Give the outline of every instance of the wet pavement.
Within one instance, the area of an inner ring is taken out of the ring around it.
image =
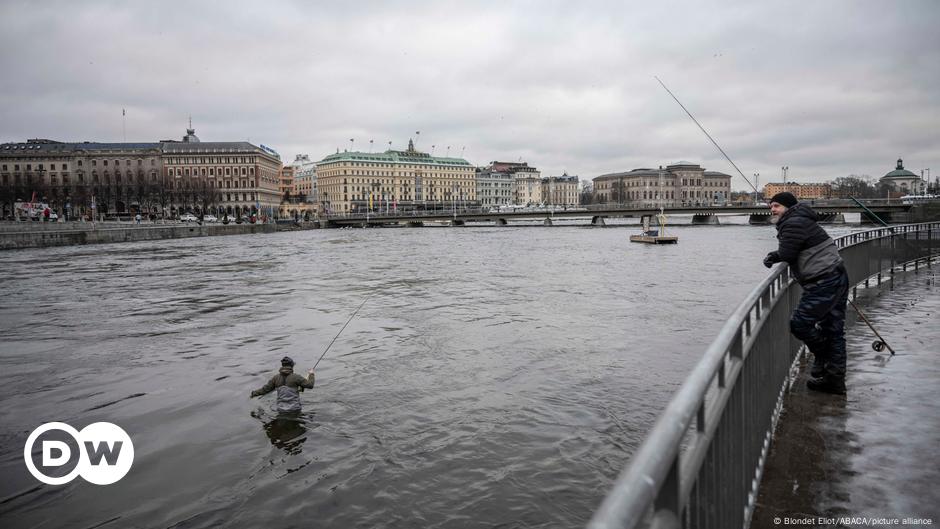
[[[785,404],[764,473],[752,528],[796,526],[805,527],[923,527],[940,525],[940,377],[940,267],[935,260],[932,268],[898,275],[880,288],[859,289],[856,303],[897,354],[872,350],[873,334],[849,306],[847,396],[836,396],[809,392],[805,386],[808,368],[804,365]]]

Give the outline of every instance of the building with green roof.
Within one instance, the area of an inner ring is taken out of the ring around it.
[[[390,150],[379,153],[368,153],[356,151],[344,151],[329,155],[318,162],[316,169],[321,210],[333,215],[362,214],[369,212],[402,212],[476,206],[475,167],[463,158],[438,157],[416,150],[410,139],[406,151]]]
[[[896,169],[885,174],[879,181],[882,184],[889,187],[890,191],[898,195],[924,194],[926,190],[926,182],[920,177],[914,173],[905,169],[901,157],[897,161]]]

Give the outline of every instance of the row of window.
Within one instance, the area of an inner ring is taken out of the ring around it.
[[[222,163],[227,164],[233,163],[238,164],[251,163],[253,164],[257,162],[256,157],[212,157],[184,158],[172,157],[166,159],[166,164],[171,165],[179,164],[180,165],[213,164],[218,164]]]
[[[207,173],[207,168],[198,169],[194,168],[191,173],[190,168],[175,168],[175,176],[208,176],[212,177],[217,176],[223,176],[223,167],[215,168],[209,167]],[[224,176],[238,176],[240,168],[240,176],[254,176],[255,172],[253,167],[246,167],[237,168],[224,167]],[[174,168],[167,168],[167,174],[172,177],[174,173]]]
[[[36,171],[43,171],[47,170],[42,162],[36,165]],[[25,171],[33,171],[32,164],[25,164]],[[56,170],[56,163],[50,163],[48,169],[52,171]],[[83,167],[83,160],[79,159],[75,161],[75,162],[78,167]],[[120,167],[120,160],[113,160],[113,167]],[[20,171],[20,164],[13,164],[13,171]],[[62,172],[68,170],[66,163],[60,164]],[[91,167],[97,167],[98,160],[93,159],[91,162]],[[107,167],[109,166],[109,160],[102,160],[102,166]],[[1,170],[5,172],[9,170],[7,164],[3,164]],[[137,159],[137,166],[139,167],[143,165],[143,159]],[[156,159],[150,159],[151,166],[156,166]],[[130,159],[127,159],[125,165],[129,167],[132,165]]]

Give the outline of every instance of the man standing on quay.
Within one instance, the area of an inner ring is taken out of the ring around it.
[[[810,390],[836,394],[845,394],[846,348],[844,329],[849,282],[847,273],[834,241],[818,224],[818,215],[808,206],[800,202],[788,191],[773,196],[770,202],[772,221],[776,226],[779,250],[768,253],[763,262],[768,269],[781,260],[789,264],[794,277],[803,289],[802,297],[790,320],[791,333],[805,343],[814,356],[814,362],[807,385]]]

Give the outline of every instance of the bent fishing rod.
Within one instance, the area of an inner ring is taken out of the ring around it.
[[[690,118],[700,129],[724,157],[735,169],[754,191],[755,193],[759,193],[756,187],[745,177],[743,173],[699,122],[683,104],[678,99],[658,77],[654,76],[657,81],[685,112]],[[856,312],[878,338],[872,345],[872,349],[879,352],[886,347],[893,356],[894,351],[881,336],[867,318],[852,300],[847,300],[850,305],[854,308]],[[858,201],[853,198],[856,203],[886,227],[889,227],[885,222]]]
[[[315,369],[319,363],[330,349],[337,339],[342,333],[348,325],[368,300],[373,295],[374,292],[369,294],[352,314],[340,330],[334,337],[315,364],[311,370]]]

